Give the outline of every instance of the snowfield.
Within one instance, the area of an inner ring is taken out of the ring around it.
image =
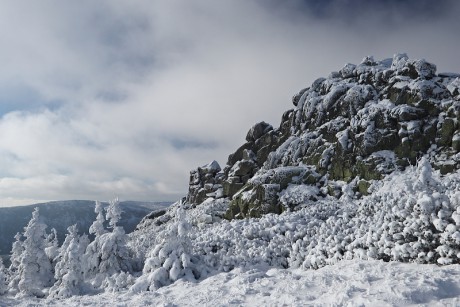
[[[267,266],[255,266],[249,269],[236,269],[229,272],[216,273],[200,282],[192,282],[180,280],[175,283],[152,292],[143,292],[135,294],[126,291],[114,293],[106,293],[90,296],[75,296],[64,300],[16,299],[0,297],[0,306],[232,306],[405,306],[460,306],[460,265],[439,266],[435,265],[422,265],[394,262],[352,260],[344,261],[316,270],[288,269],[271,268]]]

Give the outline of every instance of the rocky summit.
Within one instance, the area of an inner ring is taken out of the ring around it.
[[[224,215],[228,219],[251,217],[260,217],[265,214],[296,210],[299,204],[328,196],[341,197],[344,192],[343,183],[353,187],[352,194],[358,198],[368,194],[371,183],[395,171],[402,171],[410,165],[416,165],[418,160],[424,156],[434,169],[439,170],[442,175],[454,172],[460,167],[460,75],[451,73],[437,73],[435,65],[423,60],[411,59],[405,54],[395,54],[393,58],[377,61],[372,57],[365,57],[360,64],[346,64],[342,69],[331,73],[326,79],[321,77],[292,97],[294,107],[283,114],[280,126],[276,128],[265,122],[258,123],[249,129],[245,143],[228,157],[227,164],[222,170],[216,160],[191,172],[187,202],[194,206],[208,199],[229,199],[229,205]],[[293,190],[297,186],[302,186],[302,195],[297,199],[283,197],[287,189]]]

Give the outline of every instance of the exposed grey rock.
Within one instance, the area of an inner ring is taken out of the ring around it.
[[[333,72],[326,78],[319,78],[292,97],[294,108],[285,112],[277,129],[264,122],[256,123],[247,133],[246,142],[229,157],[223,172],[204,176],[200,173],[193,173],[190,180],[192,195],[188,200],[197,203],[211,194],[200,191],[214,190],[214,186],[221,184],[222,196],[232,199],[226,218],[239,218],[264,214],[270,212],[280,213],[284,208],[294,209],[297,204],[280,206],[280,195],[294,184],[311,185],[313,192],[317,189],[338,197],[343,193],[334,181],[355,182],[358,195],[365,195],[370,181],[379,179],[395,170],[402,170],[430,151],[432,158],[431,165],[445,173],[460,169],[460,162],[456,155],[460,150],[460,131],[458,123],[460,119],[460,79],[458,74],[436,74],[436,66],[424,60],[412,60],[405,54],[395,54],[393,58],[378,61],[371,57],[365,57],[359,65],[347,64],[338,72]]]
[[[223,184],[223,195],[226,197],[230,197],[230,198],[238,192],[244,185],[243,183],[239,183],[233,182],[235,183],[230,183],[229,181],[225,181]]]
[[[355,73],[356,65],[349,63],[348,63],[339,71],[343,78],[350,78],[355,76]]]
[[[246,138],[247,141],[250,142],[254,142],[258,139],[263,135],[269,131],[274,129],[273,128],[271,125],[264,122],[261,122],[256,124],[248,131]]]
[[[229,155],[227,163],[228,166],[232,166],[238,161],[243,159],[243,152],[246,150],[250,150],[252,151],[254,144],[249,142],[247,142],[238,148],[234,153]]]
[[[217,161],[214,160],[208,164],[191,171],[190,174],[189,187],[189,191],[186,200],[190,203],[198,204],[202,202],[207,198],[209,194],[217,191],[221,186],[223,174],[219,172],[221,172],[221,168]]]
[[[308,88],[304,88],[306,89],[303,89],[298,93],[292,97],[292,102],[294,106],[297,106],[299,101],[301,97],[305,92],[306,90],[307,92]]]
[[[255,171],[254,171],[257,166],[255,162],[251,160],[242,160],[235,163],[235,164],[231,169],[229,175],[232,176],[244,176],[251,173],[255,173]]]

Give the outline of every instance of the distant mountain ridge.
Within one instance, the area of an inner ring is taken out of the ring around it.
[[[96,217],[94,210],[95,202],[86,200],[70,200],[66,201],[56,201],[25,206],[11,207],[4,207],[0,208],[0,255],[4,255],[9,253],[16,233],[21,232],[31,218],[33,209],[38,206],[41,219],[46,223],[48,232],[54,227],[57,231],[59,241],[61,244],[70,225],[77,224],[80,233],[88,233],[88,229]],[[126,233],[132,232],[144,216],[157,209],[165,208],[171,204],[170,202],[152,202],[122,201],[120,205],[123,211],[120,225],[124,227]],[[107,206],[109,203],[103,203]]]

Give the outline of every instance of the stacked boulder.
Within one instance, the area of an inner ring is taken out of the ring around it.
[[[187,196],[187,202],[193,204],[198,204],[203,202],[206,198],[211,197],[218,198],[222,197],[222,185],[223,173],[221,172],[221,168],[217,161],[214,160],[208,164],[200,167],[190,172],[189,188],[189,192]]]
[[[423,156],[428,156],[430,164],[444,175],[460,168],[460,75],[448,73],[436,74],[436,66],[424,60],[409,59],[406,54],[397,54],[391,59],[377,61],[367,56],[359,65],[347,64],[337,72],[332,72],[328,77],[315,80],[311,86],[300,91],[292,100],[294,107],[283,115],[280,127],[276,129],[264,122],[254,125],[248,132],[245,143],[229,156],[227,165],[219,175],[215,172],[207,176],[222,185],[222,194],[216,193],[215,197],[225,197],[231,200],[227,215],[229,219],[251,216],[259,216],[270,212],[279,213],[286,209],[294,209],[297,204],[281,198],[286,189],[292,189],[291,185],[310,185],[317,195],[310,194],[307,198],[313,200],[326,193],[341,197],[340,182],[355,182],[360,195],[366,194],[371,181],[381,179],[388,174],[414,164]],[[205,189],[203,172],[197,170],[192,176],[188,202],[198,204],[214,191],[215,181]]]

